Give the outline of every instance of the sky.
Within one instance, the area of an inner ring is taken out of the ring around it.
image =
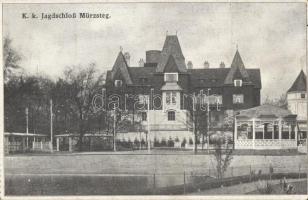
[[[260,68],[262,81],[261,98],[277,98],[289,89],[302,68],[306,71],[306,3],[300,3],[113,3],[102,3],[100,4],[5,4],[3,8],[3,35],[11,37],[13,46],[22,54],[22,60],[20,64],[28,73],[43,73],[55,79],[61,76],[66,66],[80,65],[85,66],[94,61],[102,72],[111,69],[121,46],[124,52],[129,52],[131,56],[131,66],[138,66],[138,62],[142,57],[145,61],[145,50],[161,50],[167,33],[171,35],[177,34],[186,61],[192,61],[194,68],[201,68],[205,60],[209,62],[211,67],[219,67],[219,63],[223,61],[229,68],[237,48],[238,48],[246,68]],[[51,20],[29,19],[22,19],[22,13],[34,13],[40,16],[41,13],[54,13],[68,12],[109,13],[111,19],[55,19]]]

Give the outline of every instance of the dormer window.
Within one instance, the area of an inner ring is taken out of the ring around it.
[[[178,80],[178,73],[165,73],[164,76],[164,81],[167,82],[177,82]]]
[[[234,80],[234,86],[237,87],[242,87],[242,80],[238,79],[236,80]]]
[[[305,99],[306,96],[305,93],[301,93],[301,98],[304,99]]]
[[[121,87],[123,83],[122,80],[115,80],[114,84],[116,88],[117,87]]]

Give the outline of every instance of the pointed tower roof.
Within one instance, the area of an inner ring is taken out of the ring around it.
[[[124,80],[126,84],[132,84],[132,80],[130,75],[127,63],[124,56],[122,52],[120,51],[113,66],[111,73],[111,78],[114,79],[115,74],[119,71],[125,80]]]
[[[170,55],[167,62],[163,72],[168,72],[166,73],[171,72],[179,72],[179,70],[177,66],[176,62],[173,56],[171,55]]]
[[[304,74],[303,70],[301,70],[295,81],[291,87],[288,91],[289,92],[302,92],[306,91],[307,85],[306,79],[306,75]]]
[[[165,70],[166,65],[171,54],[173,56],[177,67],[179,72],[186,72],[187,70],[184,57],[179,43],[178,37],[175,35],[168,35],[166,38],[161,54],[161,58],[158,64],[157,71],[158,72],[164,72]]]
[[[250,80],[249,75],[246,69],[245,68],[244,64],[240,55],[239,51],[237,50],[234,56],[231,66],[231,68],[226,78],[224,83],[227,84],[233,84],[233,80],[241,78],[244,82],[249,82]]]

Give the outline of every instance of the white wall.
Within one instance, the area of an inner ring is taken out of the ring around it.
[[[307,120],[307,93],[305,93],[306,97],[305,98],[301,98],[301,92],[296,92],[298,93],[289,93],[287,94],[288,108],[292,113],[297,115],[297,120]]]

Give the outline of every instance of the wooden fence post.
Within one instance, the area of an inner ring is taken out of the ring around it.
[[[300,178],[301,168],[301,164],[299,162],[299,174],[298,172],[299,176],[299,180]]]
[[[251,170],[252,172],[251,167],[251,165],[249,165],[249,171],[250,169],[249,174],[250,179],[249,177],[249,179],[251,183],[252,175]]]
[[[153,179],[153,194],[157,193],[156,192],[156,179],[155,174],[154,172]]]
[[[184,178],[183,176],[184,180],[184,194],[186,194],[186,183],[185,170],[184,172]]]

